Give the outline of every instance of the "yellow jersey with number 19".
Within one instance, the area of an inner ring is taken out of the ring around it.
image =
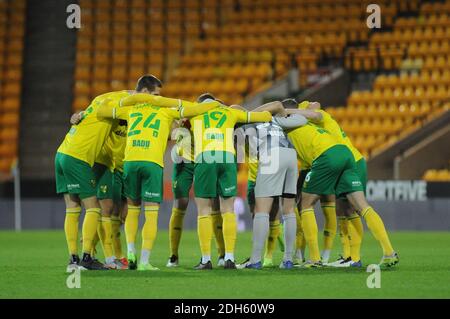
[[[102,101],[108,98],[118,103],[122,98],[130,95],[129,91],[125,91],[110,92],[99,96],[95,98],[84,112],[81,122],[76,125],[73,125],[64,139],[57,152],[71,156],[87,163],[92,167],[105,142],[110,132],[113,125],[113,120],[97,118],[97,111]]]
[[[320,112],[323,117],[322,121],[318,125],[322,127],[326,130],[337,139],[340,143],[344,144],[349,148],[353,155],[356,162],[363,158],[362,154],[355,148],[349,138],[339,125],[333,118],[330,114],[323,110],[318,110],[315,112]]]
[[[191,118],[190,122],[194,137],[195,158],[203,152],[214,151],[221,151],[235,154],[234,139],[234,126],[238,123],[261,122],[268,122],[273,118],[269,112],[247,112],[224,106],[220,106],[202,114]]]
[[[293,130],[288,133],[288,137],[296,150],[298,158],[300,162],[302,170],[310,169],[312,165],[312,162],[328,149],[336,145],[342,144],[326,130],[310,122],[307,123],[307,124]]]

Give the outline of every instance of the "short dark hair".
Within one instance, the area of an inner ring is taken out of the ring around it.
[[[138,79],[136,90],[137,91],[141,91],[145,88],[150,92],[154,91],[156,87],[162,87],[162,82],[156,76],[152,75],[145,75]]]
[[[297,108],[298,103],[295,99],[291,98],[287,98],[289,99],[284,99],[282,102],[283,106],[286,108]]]
[[[199,96],[198,95],[197,101],[198,103],[202,103],[204,101],[208,99],[216,100],[216,98],[210,93],[204,93]]]

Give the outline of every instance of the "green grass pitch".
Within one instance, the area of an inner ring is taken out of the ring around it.
[[[68,259],[63,231],[27,231],[20,233],[0,231],[1,252],[0,261],[2,268],[0,275],[0,298],[450,298],[450,233],[410,232],[392,232],[391,239],[400,256],[400,263],[398,268],[381,272],[381,289],[368,289],[366,283],[369,273],[364,269],[309,269],[281,270],[276,267],[259,271],[251,270],[229,270],[217,269],[202,272],[191,270],[200,257],[196,233],[192,231],[184,231],[180,250],[181,266],[176,269],[165,269],[168,254],[168,234],[164,231],[159,232],[151,258],[154,265],[160,267],[161,271],[153,272],[121,271],[81,272],[81,289],[67,289],[65,268]],[[381,256],[381,251],[377,243],[370,234],[366,233],[363,243],[362,254],[364,265],[378,262]],[[251,247],[251,233],[247,232],[238,234],[237,249],[237,260],[240,261],[249,255]],[[338,255],[340,248],[340,241],[336,238],[333,258]],[[278,248],[273,260],[278,263],[282,257]]]

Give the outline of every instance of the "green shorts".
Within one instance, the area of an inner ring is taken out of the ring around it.
[[[96,196],[96,177],[92,169],[88,163],[68,155],[64,154],[58,152],[55,157],[55,168],[56,190],[58,194],[65,193],[78,195],[80,199],[83,199]]]
[[[232,197],[237,195],[237,166],[234,154],[223,152],[216,152],[215,155],[211,152],[207,152],[206,157],[207,155],[218,159],[217,162],[196,161],[194,168],[194,188],[195,196],[201,198],[213,198],[217,196],[226,197]],[[203,156],[206,152],[204,152],[199,156]]]
[[[354,158],[350,150],[344,145],[335,145],[326,151],[313,161],[311,171],[306,175],[302,191],[306,193],[310,193],[320,195],[331,195],[335,194],[339,196],[354,192],[363,190],[363,186],[358,175]]]
[[[163,195],[163,168],[156,163],[144,161],[129,161],[124,163],[124,175],[123,173],[125,188],[125,196],[135,201],[141,201],[159,203],[162,201]]]
[[[249,206],[255,205],[255,194],[254,190],[256,183],[255,181],[250,181],[250,179],[247,183],[247,201]]]
[[[189,198],[189,194],[193,183],[194,175],[194,163],[186,163],[182,162],[180,163],[175,163],[173,167],[172,182],[172,189],[175,199],[184,198]]]
[[[123,174],[121,171],[115,170],[114,174],[113,175],[113,199],[114,203],[119,203],[124,200],[126,199],[125,193],[124,190],[124,181]]]
[[[363,158],[362,158],[356,162],[356,170],[360,180],[361,181],[364,194],[366,195],[367,175],[367,164],[365,159]],[[345,195],[346,194],[338,196],[339,199],[347,200],[347,199]]]
[[[97,184],[97,193],[96,195],[99,200],[109,199],[113,199],[113,183],[114,179],[113,176],[113,172],[104,165],[99,163],[94,163],[92,169],[96,178]]]

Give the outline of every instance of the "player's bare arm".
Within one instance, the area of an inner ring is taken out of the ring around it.
[[[262,105],[253,110],[253,112],[257,112],[266,111],[270,112],[273,115],[287,116],[286,110],[283,105],[280,101],[274,101]]]
[[[309,120],[317,122],[321,122],[323,118],[323,116],[321,113],[310,110],[302,109],[286,109],[287,114],[298,114],[303,116]]]

